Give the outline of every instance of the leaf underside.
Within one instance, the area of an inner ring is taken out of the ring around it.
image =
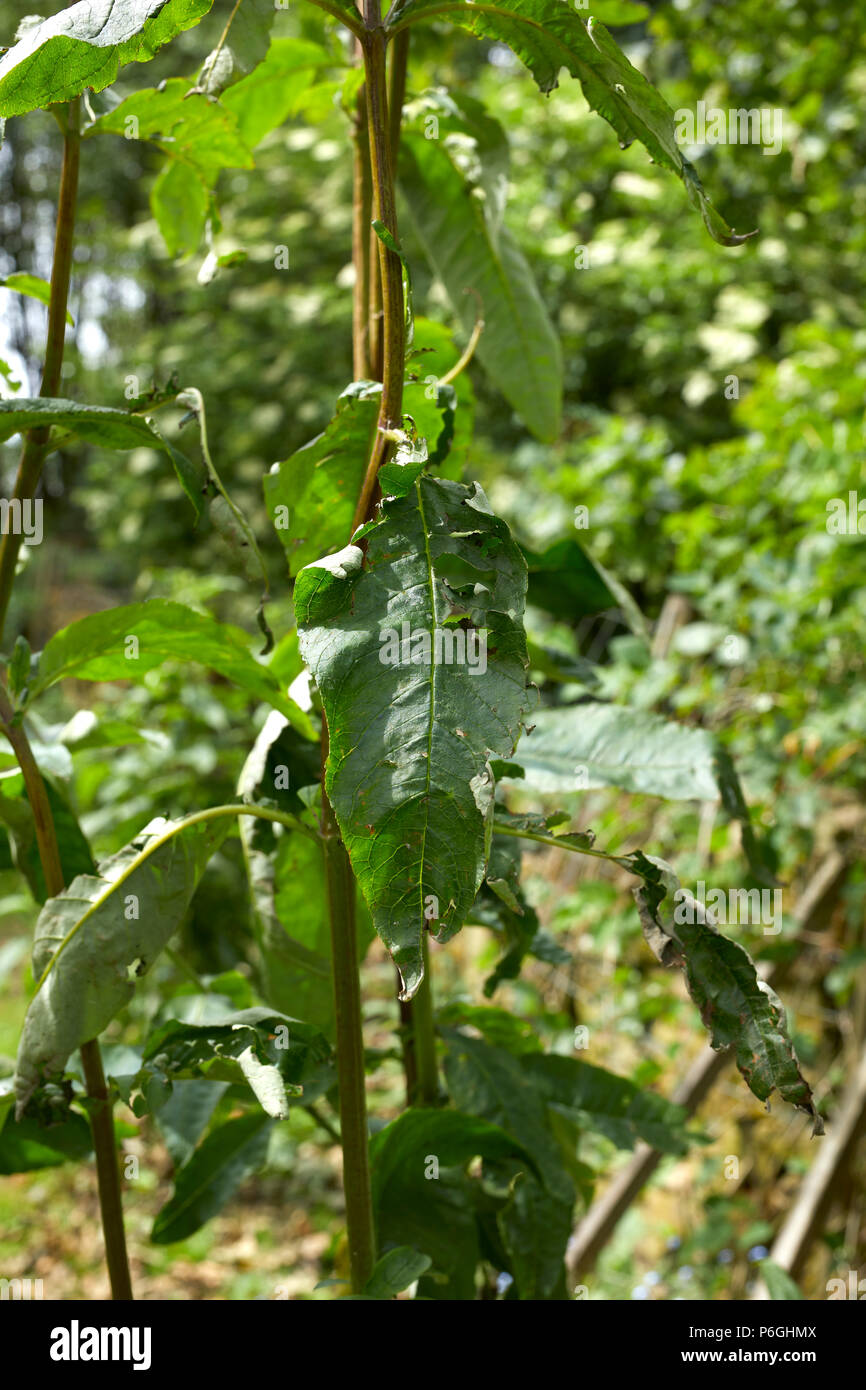
[[[81,1043],[96,1038],[134,993],[134,976],[145,973],[183,919],[206,864],[228,832],[229,819],[195,825],[171,836],[171,822],[156,821],[120,852],[101,864],[98,875],[78,875],[61,896],[47,900],[36,923],[32,968],[38,983],[25,1018],[16,1065],[15,1087],[18,1112],[22,1112],[31,1094],[41,1082],[61,1074],[70,1055]],[[169,838],[157,848],[157,842],[169,832]]]

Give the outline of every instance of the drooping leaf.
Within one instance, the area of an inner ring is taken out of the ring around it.
[[[156,1070],[171,1079],[177,1074],[195,1076],[200,1068],[205,1075],[220,1075],[222,1079],[235,1079],[232,1066],[223,1075],[222,1062],[236,1062],[265,1112],[275,1118],[285,1118],[289,1112],[289,1096],[298,1097],[303,1093],[303,1078],[324,1063],[330,1063],[330,1047],[317,1029],[273,1009],[258,1006],[241,1010],[221,1010],[200,1023],[173,1018],[157,1027],[148,1039],[143,1052],[143,1073]]]
[[[422,476],[407,497],[382,503],[381,518],[367,529],[365,556],[356,545],[305,568],[297,579],[294,598],[302,652],[320,689],[331,735],[327,787],[353,867],[379,932],[401,970],[405,998],[411,998],[423,978],[421,939],[428,927],[442,942],[458,931],[471,907],[486,868],[493,786],[487,756],[511,754],[530,703],[522,619],[526,569],[504,523],[492,515],[481,490]]]
[[[45,280],[26,272],[16,272],[0,280],[0,288],[5,288],[37,300],[45,305],[50,304],[50,284]],[[74,319],[67,309],[66,316],[67,325],[74,326]]]
[[[590,18],[584,22],[564,0],[498,0],[495,4],[476,5],[470,0],[397,0],[388,17],[391,33],[428,15],[445,18],[480,37],[505,42],[528,67],[542,92],[548,93],[557,86],[562,67],[579,81],[590,108],[598,112],[613,128],[623,148],[639,139],[655,162],[677,174],[684,184],[691,205],[699,210],[709,234],[722,245],[736,245],[756,233],[737,236],[709,201],[694,167],[684,158],[676,137],[673,111],[652,84],[630,63],[604,25]]]
[[[776,1089],[784,1099],[811,1116],[814,1134],[823,1133],[823,1122],[815,1107],[810,1087],[803,1076],[787,1031],[783,1006],[770,986],[758,976],[753,962],[743,947],[720,934],[699,902],[683,896],[677,878],[666,861],[638,853],[630,856],[643,881],[635,891],[645,938],[661,964],[682,968],[690,995],[699,1009],[715,1050],[733,1047],[738,1067],[754,1095],[765,1102]]]
[[[209,53],[199,74],[195,90],[211,97],[219,96],[225,89],[251,72],[261,63],[268,51],[271,30],[276,12],[273,0],[242,0],[234,7],[216,48]]]
[[[232,1196],[242,1181],[261,1167],[265,1159],[273,1121],[263,1112],[227,1120],[208,1134],[186,1163],[177,1171],[173,1195],[156,1216],[150,1238],[156,1244],[168,1244],[187,1238],[214,1216]]]
[[[432,1298],[472,1299],[475,1295],[475,1270],[480,1258],[478,1214],[481,1195],[478,1182],[465,1177],[465,1165],[476,1156],[492,1159],[514,1158],[523,1169],[531,1172],[535,1165],[531,1154],[514,1138],[495,1125],[455,1110],[408,1109],[371,1139],[372,1196],[379,1248],[391,1243],[411,1246],[433,1260],[430,1274],[422,1276],[419,1293]]]
[[[81,1114],[70,1111],[60,1123],[44,1125],[36,1118],[26,1114],[17,1119],[10,1116],[0,1130],[0,1176],[56,1166],[70,1160],[81,1160],[91,1154],[93,1146],[90,1126]]]
[[[64,431],[101,447],[123,451],[145,446],[167,454],[198,517],[201,511],[200,491],[203,475],[186,456],[165,440],[154,425],[142,416],[111,407],[88,406],[62,399],[40,398],[17,398],[13,400],[0,400],[0,443],[19,432],[42,427],[56,428],[59,433],[51,438],[50,447],[59,447]]]
[[[101,864],[97,875],[78,875],[62,895],[47,900],[36,923],[32,969],[38,985],[27,1010],[18,1052],[15,1086],[19,1114],[37,1085],[61,1074],[69,1055],[83,1042],[96,1037],[134,994],[134,978],[146,972],[183,919],[206,864],[224,838],[232,822],[227,818],[190,825],[179,831],[176,823],[155,820],[128,846]]]
[[[559,341],[527,263],[481,173],[462,163],[467,138],[474,142],[482,171],[490,159],[498,169],[504,158],[504,136],[498,124],[485,115],[479,104],[462,97],[458,116],[451,119],[455,133],[435,141],[406,132],[400,144],[399,185],[407,200],[414,229],[467,332],[472,330],[478,310],[478,300],[464,291],[477,291],[485,324],[475,353],[507,400],[537,437],[551,440],[558,433],[561,408],[562,365]]]
[[[82,0],[32,28],[0,59],[0,116],[16,115],[71,99],[85,91],[100,92],[114,81],[121,66],[130,62],[148,62],[159,49],[179,33],[194,26],[210,8],[213,0]]]
[[[61,679],[71,676],[88,681],[137,680],[167,660],[194,661],[204,665],[280,711],[296,729],[308,737],[315,737],[309,718],[283,691],[267,667],[254,660],[243,631],[169,600],[150,600],[92,614],[55,634],[41,653],[37,675],[31,684],[31,700]]]
[[[174,1080],[170,1097],[157,1113],[155,1119],[175,1168],[180,1168],[188,1161],[208,1124],[219,1101],[227,1089],[228,1083],[209,1080]]]

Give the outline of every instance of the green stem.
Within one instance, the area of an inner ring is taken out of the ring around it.
[[[415,1066],[417,1071],[417,1087],[415,1103],[424,1106],[436,1105],[439,1097],[439,1083],[436,1054],[436,1045],[433,1012],[432,982],[427,935],[425,930],[422,940],[424,978],[411,1003]]]
[[[93,1039],[82,1043],[80,1050],[87,1094],[90,1101],[89,1114],[93,1136],[101,1217],[112,1297],[113,1301],[131,1301],[133,1297],[126,1246],[117,1148],[115,1138],[111,1097],[106,1084],[98,1041]],[[14,712],[5,689],[0,688],[0,725],[18,759],[33,815],[37,844],[48,897],[56,897],[64,891],[65,884],[55,827],[46,789],[22,724],[14,724]]]
[[[327,896],[331,937],[334,986],[341,1139],[352,1291],[361,1294],[371,1274],[375,1261],[375,1241],[369,1163],[365,1073],[355,909],[356,893],[354,875],[323,785],[323,807],[322,820]]]
[[[396,35],[391,44],[389,99],[391,167],[396,172],[400,141],[402,113],[406,93],[410,32],[408,28]]]
[[[633,867],[625,857],[614,855],[570,842],[564,837],[558,837],[552,834],[523,830],[494,821],[493,830],[495,834],[525,839],[564,850],[606,860],[632,871]]]
[[[75,98],[62,113],[54,108],[64,136],[63,158],[56,221],[55,243],[50,288],[47,343],[40,392],[40,397],[56,397],[60,386],[72,259],[80,157],[80,98]],[[42,427],[26,432],[13,494],[22,503],[33,499],[40,481],[50,435],[50,427]],[[13,588],[17,561],[23,537],[9,530],[0,540],[0,644]]]
[[[119,1164],[114,1128],[112,1099],[105,1078],[99,1044],[95,1038],[80,1045],[80,1052],[89,1102],[88,1110],[93,1136],[101,1217],[109,1278],[113,1301],[133,1301],[133,1294],[126,1246]]]
[[[371,517],[376,498],[378,472],[391,446],[385,432],[398,429],[402,421],[402,402],[405,356],[405,322],[402,266],[399,256],[378,237],[378,251],[382,297],[383,373],[382,395],[376,434],[356,510],[353,529]],[[391,153],[391,125],[389,120],[386,59],[386,34],[381,21],[380,0],[364,0],[365,29],[362,40],[365,69],[374,219],[381,221],[398,245],[395,191]]]
[[[371,253],[372,187],[371,183],[366,93],[363,87],[359,90],[353,121],[353,221],[352,247],[355,279],[353,294],[353,375],[355,380],[370,379],[372,374],[370,331]],[[356,42],[357,51],[363,61],[360,45]]]

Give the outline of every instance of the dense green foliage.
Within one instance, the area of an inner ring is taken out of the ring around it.
[[[50,20],[0,58],[2,227],[0,457],[11,498],[19,432],[53,429],[42,476],[45,541],[25,549],[4,632],[5,691],[42,774],[66,890],[51,890],[17,746],[0,747],[0,852],[10,944],[33,933],[32,980],[14,957],[28,1008],[0,1063],[0,1173],[24,1172],[87,1156],[86,1096],[74,1050],[103,1033],[112,1091],[147,1136],[161,1136],[174,1166],[174,1190],[154,1216],[156,1246],[189,1240],[300,1135],[350,1134],[344,1036],[334,998],[335,885],[346,884],[358,918],[348,952],[364,983],[372,1119],[370,1208],[378,1263],[360,1272],[351,1232],[327,1269],[364,1297],[566,1299],[566,1244],[617,1152],[645,1141],[678,1162],[708,1140],[668,1098],[703,1025],[762,1102],[778,1091],[819,1131],[862,1033],[821,1044],[817,1010],[857,1001],[865,882],[854,852],[865,768],[862,628],[866,608],[856,494],[863,468],[863,45],[848,7],[598,4],[591,22],[560,0],[510,0],[497,6],[398,0],[388,22],[411,39],[396,184],[401,257],[409,332],[401,417],[379,478],[385,500],[354,534],[355,505],[385,408],[379,380],[353,380],[352,133],[362,73],[340,18],[362,25],[349,2],[281,8],[203,3],[104,3],[58,37]],[[82,96],[81,184],[61,392],[39,399],[59,144],[48,105]],[[854,861],[833,923],[833,969],[814,986],[793,907],[823,851],[835,843]],[[683,154],[674,114],[697,104],[778,113],[783,146],[706,144]],[[709,1213],[689,1234],[707,1298],[722,1292],[719,1250],[764,1244],[767,1207],[714,1215],[712,1175],[702,1168]],[[676,916],[678,887],[700,884],[785,898],[779,928]],[[630,1254],[616,1250],[592,1296],[628,1296]],[[794,974],[794,1017],[760,977],[769,964]],[[475,331],[472,360],[444,384]],[[370,1044],[375,999],[388,1028]],[[762,1108],[742,1089],[748,1126]]]

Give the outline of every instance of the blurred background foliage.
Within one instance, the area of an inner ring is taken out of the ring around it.
[[[768,108],[784,112],[784,147],[774,156],[751,144],[706,146],[692,152],[710,196],[733,227],[761,235],[731,250],[712,243],[677,183],[593,116],[571,80],[545,100],[508,50],[435,24],[413,34],[408,98],[434,87],[471,90],[506,127],[512,151],[508,217],[563,341],[566,410],[558,443],[533,441],[474,361],[476,436],[464,476],[479,477],[523,544],[536,553],[576,537],[631,593],[657,633],[650,643],[623,628],[593,648],[595,693],[715,730],[735,755],[756,820],[772,846],[790,910],[826,852],[843,845],[851,866],[826,926],[795,963],[787,991],[798,1049],[826,1101],[866,1041],[863,841],[865,585],[862,536],[829,534],[826,504],[863,486],[866,269],[866,51],[857,9],[846,3],[661,2],[617,37],[674,108]],[[255,168],[222,172],[214,250],[246,252],[204,284],[197,277],[208,248],[172,261],[152,217],[148,196],[164,157],[153,147],[107,134],[85,143],[64,394],[79,401],[124,406],[132,376],[143,393],[172,379],[203,392],[215,464],[252,521],[269,560],[280,675],[298,674],[284,561],[262,503],[262,474],[323,428],[351,374],[351,164],[348,120],[336,101],[347,49],[332,22],[302,2],[277,13],[274,33],[322,42],[335,58],[306,105],[256,149]],[[50,457],[45,478],[45,545],[30,548],[8,626],[38,649],[54,631],[93,610],[146,597],[180,598],[254,631],[255,597],[204,520],[198,530],[165,460],[145,450],[121,456],[78,445]],[[592,1297],[741,1297],[811,1156],[801,1119],[769,1118],[733,1079],[702,1118],[708,1142],[685,1159],[667,1159],[645,1199],[633,1207],[590,1281]],[[537,962],[495,998],[533,1020],[555,1050],[587,1024],[595,1060],[667,1093],[702,1044],[690,1003],[647,954],[624,882],[542,853],[527,856],[530,895],[543,923],[574,955],[568,975]],[[154,814],[177,815],[232,797],[240,767],[264,716],[226,684],[191,669],[164,667],[133,690],[71,683],[45,701],[46,737],[83,707],[139,725],[142,742],[75,752],[72,796],[97,854],[117,849]],[[226,1215],[186,1244],[174,1264],[153,1248],[141,1256],[155,1296],[269,1297],[289,1266],[291,1296],[309,1296],[317,1277],[338,1265],[335,1183],[300,1112],[272,1155],[271,1175],[245,1188],[248,1222]],[[607,848],[644,847],[672,859],[684,881],[742,882],[737,830],[700,805],[596,791],[574,801],[575,812]],[[0,272],[49,274],[60,147],[50,115],[10,120],[0,158]],[[185,932],[191,960],[204,975],[245,967],[248,915],[241,852],[231,839],[206,876]],[[21,1017],[27,934],[35,910],[12,872],[0,874],[0,1053],[12,1053]],[[563,607],[531,605],[530,637],[560,657],[537,677],[552,702],[581,693],[589,637]],[[824,1297],[825,1279],[863,1259],[862,1157],[858,1180],[832,1217],[802,1282],[807,1297]],[[42,306],[0,289],[4,356],[24,395],[37,393],[46,314]],[[176,75],[192,77],[224,26],[229,0],[217,0],[212,13],[144,68],[124,69],[119,96]],[[17,1237],[0,1251],[8,1274],[23,1242],[38,1250],[40,1200],[74,1200],[57,1172],[11,1180]],[[440,996],[475,996],[496,953],[471,928],[436,958]],[[403,218],[403,243],[416,272],[416,308],[454,327],[455,360],[466,336]],[[368,967],[368,1025],[386,1054],[394,1013],[390,968],[374,947]],[[66,1255],[56,1297],[99,1288],[98,1241],[90,1257]],[[386,1055],[373,1080],[384,1108],[398,1103],[398,1064]],[[153,1204],[153,1166],[131,1197],[133,1230]],[[611,1147],[589,1135],[581,1159],[607,1172]],[[172,413],[165,426],[194,455],[196,427]],[[142,991],[143,1009],[176,979],[167,963]],[[8,42],[29,0],[6,0],[3,38]],[[722,1157],[746,1154],[742,1179],[724,1180]],[[274,1211],[294,1212],[272,1258]],[[16,458],[4,445],[0,457],[8,496]],[[227,1221],[246,1252],[225,1254]],[[312,1172],[322,1200],[304,1205]],[[575,507],[586,507],[588,525],[575,532]]]

